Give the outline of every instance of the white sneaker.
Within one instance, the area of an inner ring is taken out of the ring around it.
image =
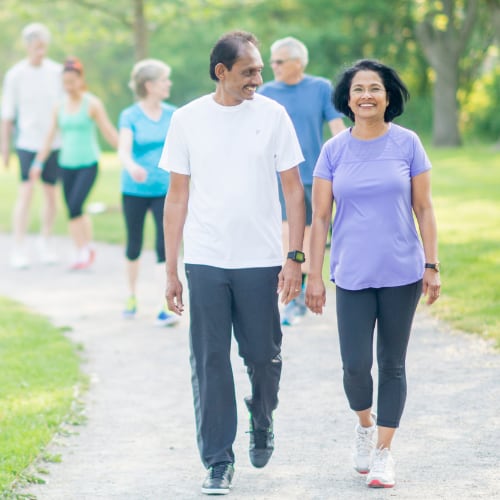
[[[19,250],[13,250],[10,257],[10,264],[12,268],[17,269],[25,269],[29,267],[30,265],[30,261],[26,254],[23,252]]]
[[[41,263],[49,265],[54,264],[58,262],[58,257],[51,249],[49,242],[43,238],[38,238],[37,245],[38,257]]]
[[[355,470],[361,474],[365,474],[369,472],[373,451],[375,449],[376,439],[376,424],[367,428],[357,424],[355,428],[355,435],[356,435],[354,447],[353,458],[354,466]],[[376,415],[372,414],[372,418],[376,423]]]
[[[366,481],[368,486],[374,488],[392,488],[395,484],[395,477],[394,462],[390,450],[386,448],[380,448],[375,450],[369,472]]]

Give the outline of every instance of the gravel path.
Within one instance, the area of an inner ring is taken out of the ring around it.
[[[233,355],[240,419],[235,445],[236,473],[231,498],[236,499],[434,499],[500,499],[500,356],[490,345],[474,336],[452,331],[429,316],[424,305],[419,308],[408,354],[408,400],[402,424],[393,445],[397,475],[396,488],[385,490],[370,490],[351,467],[350,452],[355,421],[343,394],[339,351],[334,318],[334,294],[330,291],[326,313],[322,317],[306,316],[300,324],[284,330],[284,364],[279,407],[275,415],[276,451],[267,468],[258,471],[250,465],[247,454],[247,418],[243,401],[249,387],[244,366],[234,350]],[[7,267],[9,240],[5,235],[0,237],[0,295],[9,296],[50,317],[54,324],[72,326],[68,338],[84,345],[82,369],[91,377],[90,390],[84,396],[87,424],[73,429],[74,435],[54,439],[49,451],[62,454],[62,463],[44,465],[49,471],[47,484],[30,486],[20,492],[49,500],[141,499],[186,499],[207,498],[199,492],[205,474],[196,449],[188,357],[188,322],[185,316],[176,328],[159,329],[152,324],[158,301],[148,284],[153,281],[153,254],[144,254],[138,319],[126,322],[119,316],[125,295],[122,249],[99,243],[95,268],[78,274],[67,271],[63,264],[51,267],[34,266],[28,271],[13,271]],[[63,255],[70,249],[67,239],[58,239],[59,251]]]

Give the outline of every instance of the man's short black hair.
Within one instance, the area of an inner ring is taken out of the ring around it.
[[[410,95],[408,90],[395,70],[376,60],[365,59],[356,62],[353,66],[345,70],[340,76],[335,87],[333,98],[333,103],[336,109],[349,117],[354,123],[355,119],[354,115],[348,104],[351,84],[355,74],[361,71],[372,71],[377,73],[380,77],[384,85],[389,103],[385,111],[384,118],[384,122],[390,122],[395,118],[403,113],[405,102],[409,99]]]
[[[258,40],[252,33],[241,31],[232,31],[221,36],[212,49],[210,56],[210,76],[213,81],[219,81],[215,73],[215,68],[217,64],[221,63],[229,70],[230,70],[240,55],[242,47],[248,43],[258,46]]]

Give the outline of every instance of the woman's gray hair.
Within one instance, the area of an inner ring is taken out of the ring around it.
[[[283,48],[286,48],[288,51],[288,57],[295,59],[299,59],[301,63],[303,68],[305,69],[309,61],[308,56],[308,50],[306,46],[299,40],[293,37],[287,37],[285,38],[276,40],[271,46],[271,53]]]
[[[158,79],[166,72],[170,75],[171,69],[168,65],[161,61],[156,59],[147,59],[137,62],[133,67],[129,83],[129,87],[139,99],[147,96],[146,82],[153,81]]]
[[[41,41],[47,44],[50,43],[51,36],[50,32],[46,26],[40,23],[29,23],[22,31],[22,37],[26,45],[30,45],[33,41]]]

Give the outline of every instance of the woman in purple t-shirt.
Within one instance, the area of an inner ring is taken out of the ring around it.
[[[394,70],[376,61],[362,60],[344,72],[335,87],[334,106],[351,119],[355,125],[327,141],[314,169],[313,194],[313,213],[310,254],[310,271],[306,293],[306,303],[312,312],[322,314],[326,296],[322,275],[324,252],[334,200],[336,208],[332,232],[330,278],[336,285],[337,318],[344,375],[344,387],[350,406],[359,418],[355,431],[354,467],[359,473],[366,474],[369,487],[392,487],[395,483],[394,464],[390,449],[392,440],[402,414],[406,397],[405,357],[413,318],[421,294],[427,295],[427,303],[432,304],[439,296],[440,284],[436,225],[430,190],[430,162],[417,135],[413,132],[391,122],[402,113],[409,95],[408,90]],[[376,323],[377,327],[378,392],[377,415],[373,411],[373,381],[371,376],[374,329]],[[420,237],[415,226],[413,214],[417,219]]]

